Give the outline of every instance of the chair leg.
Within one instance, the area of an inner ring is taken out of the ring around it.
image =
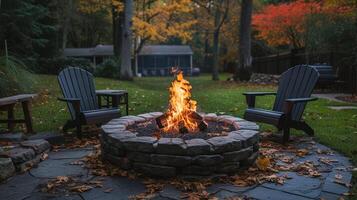
[[[314,130],[305,122],[303,122],[301,123],[302,129],[307,135],[312,136],[314,135]]]
[[[290,135],[290,128],[288,127],[284,127],[283,132],[283,144],[284,144],[289,141]]]
[[[296,128],[295,129],[304,131],[307,135],[312,136],[314,135],[314,131],[306,122],[302,121],[296,121],[292,122],[292,128]]]
[[[68,120],[65,124],[62,129],[64,131],[62,132],[67,132],[68,129],[76,127],[73,121],[72,120]]]
[[[82,127],[80,123],[78,121],[76,124],[76,129],[77,137],[80,139],[82,139]]]

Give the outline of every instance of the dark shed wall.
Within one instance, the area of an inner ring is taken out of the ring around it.
[[[168,73],[171,68],[171,67],[178,66],[187,74],[190,74],[191,71],[190,60],[191,55],[139,55],[138,58],[138,71],[145,76],[163,75],[167,75],[170,73]]]

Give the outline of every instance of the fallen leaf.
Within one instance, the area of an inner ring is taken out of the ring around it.
[[[298,151],[297,149],[296,155],[300,157],[302,157],[306,156],[309,152],[309,150],[305,149],[299,149]]]
[[[48,158],[48,154],[47,153],[43,153],[43,155],[42,153],[40,157],[41,161],[47,160],[46,159]]]
[[[259,157],[258,159],[257,157],[256,164],[257,166],[260,170],[265,171],[266,171],[268,167],[269,167],[271,163],[270,164],[270,159],[267,157]]]
[[[341,174],[336,174],[335,177],[335,179],[337,179],[341,180],[343,177]]]
[[[346,187],[350,188],[353,186],[349,183],[347,183],[340,180],[336,180],[335,178],[334,183],[336,183],[342,185]]]
[[[113,189],[111,188],[106,189],[104,191],[105,193],[109,193],[113,191]]]

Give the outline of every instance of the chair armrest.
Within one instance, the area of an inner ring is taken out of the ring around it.
[[[80,99],[76,98],[65,98],[60,97],[56,98],[60,101],[62,101],[72,103],[78,103],[76,102],[80,103]]]
[[[315,97],[309,97],[307,98],[297,98],[287,99],[285,100],[286,102],[295,103],[293,104],[297,103],[301,103],[305,102],[314,101],[318,99]]]
[[[290,116],[292,111],[295,104],[299,103],[303,103],[311,101],[314,101],[318,99],[315,97],[308,97],[306,98],[298,98],[286,99],[284,105],[284,113],[288,115],[289,116]]]
[[[244,92],[243,95],[248,96],[259,96],[272,95],[276,95],[276,92]]]
[[[276,95],[276,92],[245,92],[242,94],[246,96],[246,101],[249,108],[254,108],[255,106],[255,97],[258,96],[272,95]]]

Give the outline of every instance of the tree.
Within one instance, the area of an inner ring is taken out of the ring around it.
[[[1,2],[0,13],[0,33],[1,43],[2,45],[5,39],[7,42],[9,51],[23,57],[27,62],[29,64],[36,65],[36,60],[40,55],[40,53],[52,39],[46,36],[55,32],[55,28],[49,18],[49,9],[42,4],[42,2],[37,2],[33,0],[4,0]],[[50,51],[52,50],[48,49],[46,50]]]
[[[197,22],[187,17],[193,11],[192,4],[191,0],[143,0],[141,1],[136,1],[136,13],[133,19],[133,29],[135,37],[134,42],[135,40],[134,59],[135,67],[137,67],[137,55],[145,44],[149,41],[152,41],[160,43],[162,42],[166,42],[170,39],[175,38],[181,40],[183,44],[192,39],[192,32],[191,28]]]
[[[124,9],[124,15],[122,33],[122,37],[121,35],[122,40],[121,55],[121,59],[120,78],[124,80],[133,80],[133,75],[131,65],[132,40],[132,13],[133,1],[131,0],[125,0]]]
[[[239,38],[239,66],[237,71],[236,69],[236,72],[235,79],[239,78],[241,80],[249,80],[252,61],[251,52],[251,26],[252,10],[253,4],[252,0],[244,0],[242,1],[241,10]]]
[[[200,20],[199,22],[201,27],[205,30],[204,34],[205,54],[205,63],[206,65],[208,60],[208,56],[209,37],[212,33],[213,49],[213,61],[212,76],[212,80],[219,80],[220,53],[220,36],[224,23],[225,23],[229,13],[230,4],[230,0],[208,1],[210,2],[199,0],[195,0],[196,5],[201,9],[205,10],[205,12],[200,12],[201,15],[208,15],[206,16],[200,16]]]
[[[274,46],[288,45],[294,48],[301,48],[305,47],[308,40],[315,39],[319,40],[321,36],[323,36],[332,31],[327,31],[320,36],[316,35],[316,31],[320,31],[320,29],[329,26],[333,26],[337,27],[340,23],[335,20],[339,20],[341,16],[347,15],[352,15],[353,11],[351,8],[351,1],[345,0],[341,0],[337,1],[333,0],[319,1],[309,1],[299,0],[288,3],[282,3],[274,5],[269,5],[265,7],[258,13],[253,16],[253,26],[258,32],[257,38],[266,41],[269,45]],[[314,29],[314,27],[319,27],[318,29]]]

